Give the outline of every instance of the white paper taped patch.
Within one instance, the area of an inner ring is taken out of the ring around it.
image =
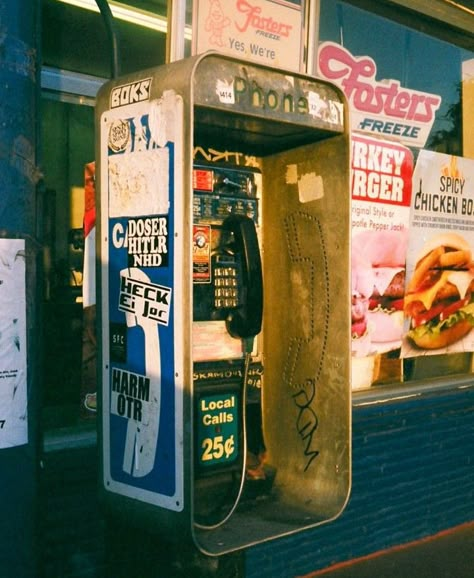
[[[301,203],[305,203],[323,198],[324,194],[323,177],[314,173],[309,173],[302,176],[298,181],[298,187],[299,199]]]

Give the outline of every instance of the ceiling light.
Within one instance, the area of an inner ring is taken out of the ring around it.
[[[167,18],[137,8],[133,8],[115,1],[109,0],[108,4],[114,17],[120,20],[158,31],[167,34]],[[100,12],[95,0],[57,0],[57,1],[80,8],[96,12]],[[191,29],[187,26],[185,30],[185,38],[191,38]]]

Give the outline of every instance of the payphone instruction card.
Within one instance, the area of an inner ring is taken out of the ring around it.
[[[107,168],[101,174],[103,283],[102,288],[104,375],[104,482],[109,490],[179,512],[183,507],[182,410],[182,387],[179,381],[182,371],[176,346],[182,339],[179,313],[173,305],[181,299],[181,269],[174,266],[182,259],[180,243],[174,243],[178,223],[182,222],[181,182],[182,156],[180,139],[183,115],[181,98],[169,90],[158,100],[148,100],[151,78],[136,83],[113,88],[110,99],[111,109],[102,115],[101,136],[101,161]],[[130,103],[131,94],[140,95],[142,102]]]

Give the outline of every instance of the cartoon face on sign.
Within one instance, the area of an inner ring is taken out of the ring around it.
[[[223,33],[224,29],[229,26],[231,22],[229,18],[225,16],[221,4],[219,0],[211,0],[205,27],[206,31],[210,33],[209,42],[214,45],[220,47],[224,46]]]

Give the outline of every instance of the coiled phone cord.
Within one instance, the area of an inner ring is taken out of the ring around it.
[[[214,524],[209,525],[196,522],[194,524],[196,528],[206,530],[213,530],[218,528],[227,522],[233,514],[238,506],[243,493],[245,483],[247,459],[247,438],[246,415],[247,384],[251,358],[251,354],[253,349],[253,338],[244,339],[245,347],[244,376],[243,374],[242,403],[242,428],[243,440],[242,447],[243,457],[239,488],[237,496],[230,510],[222,520]]]

